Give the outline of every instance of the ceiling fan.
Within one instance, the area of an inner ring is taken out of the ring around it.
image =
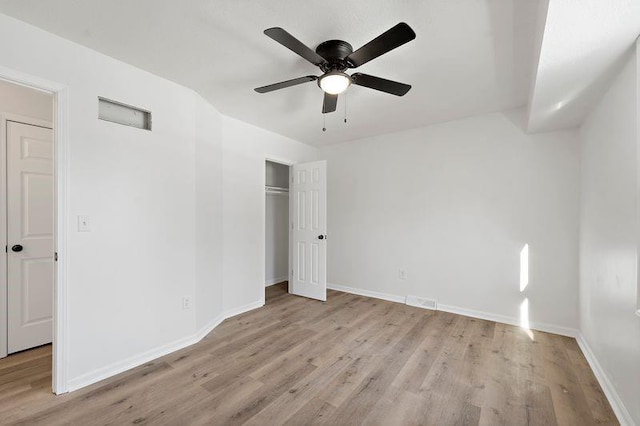
[[[390,29],[355,51],[349,43],[341,40],[329,40],[323,42],[316,48],[315,52],[298,40],[284,29],[277,27],[266,29],[263,33],[321,69],[324,74],[319,77],[310,75],[261,87],[254,89],[259,93],[265,93],[312,81],[317,81],[319,86],[324,92],[324,99],[322,113],[330,113],[336,110],[338,95],[346,90],[352,84],[361,86],[403,97],[412,87],[409,85],[362,73],[346,74],[346,70],[350,68],[356,68],[414,39],[416,35],[407,23],[400,23]]]

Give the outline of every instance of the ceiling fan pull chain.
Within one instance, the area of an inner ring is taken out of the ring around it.
[[[347,123],[347,95],[348,94],[344,93],[344,123]]]
[[[323,120],[323,126],[322,131],[325,132],[326,132],[326,115],[324,114],[322,114]]]

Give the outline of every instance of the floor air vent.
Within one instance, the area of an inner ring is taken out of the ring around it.
[[[437,305],[436,300],[421,297],[410,295],[408,295],[405,302],[407,305],[426,309],[437,310]]]

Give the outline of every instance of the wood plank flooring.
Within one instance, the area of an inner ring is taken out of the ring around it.
[[[521,328],[437,311],[431,311],[330,290],[326,304],[289,295],[282,284],[267,288],[267,306],[226,320],[198,344],[73,393],[60,396],[50,394],[51,348],[43,347],[0,360],[0,424],[45,425],[122,425],[127,424],[198,425],[276,425],[341,424],[397,425],[568,425],[619,424],[574,339],[533,331],[533,341]]]

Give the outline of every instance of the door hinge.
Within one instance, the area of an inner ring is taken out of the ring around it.
[[[54,254],[54,261],[56,261],[57,263],[58,259],[58,254],[56,251]]]

